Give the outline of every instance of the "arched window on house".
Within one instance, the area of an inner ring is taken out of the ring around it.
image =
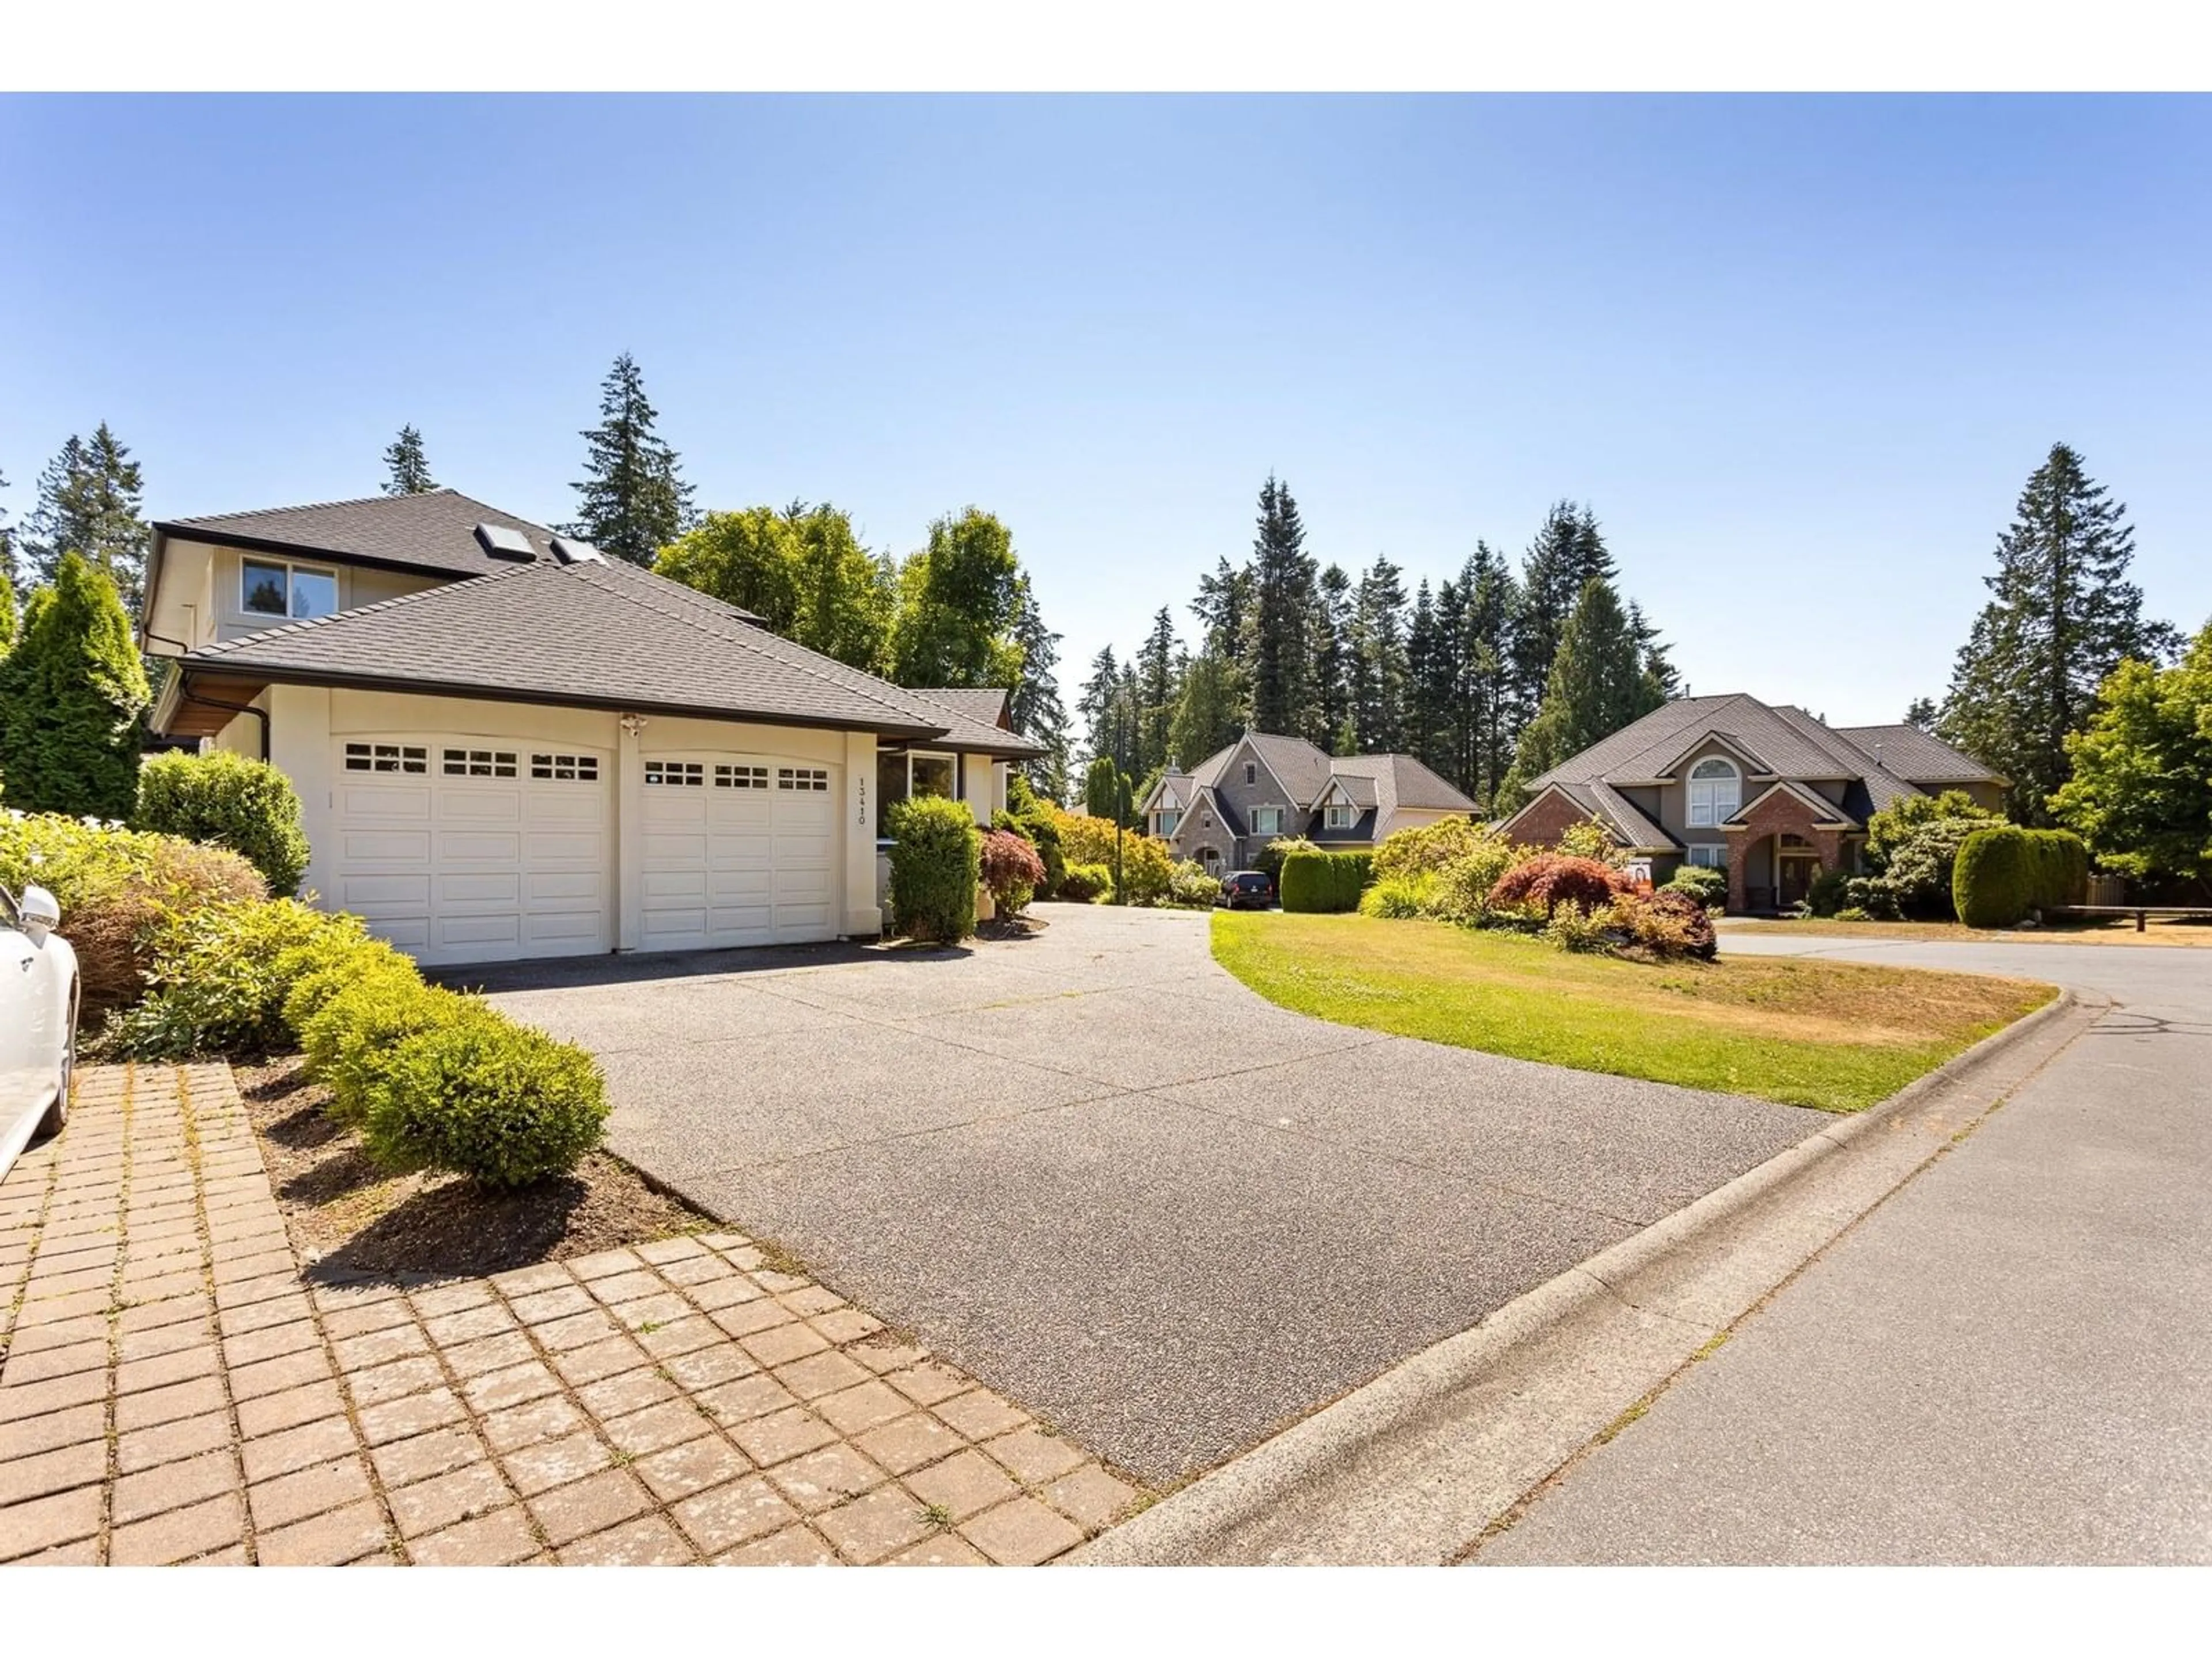
[[[1741,775],[1734,763],[1722,757],[1713,756],[1698,762],[1691,771],[1688,784],[1688,825],[1703,827],[1721,825],[1735,814],[1741,805]]]

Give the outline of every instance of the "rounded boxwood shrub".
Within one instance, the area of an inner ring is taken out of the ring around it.
[[[300,1038],[309,1077],[331,1090],[327,1115],[342,1122],[360,1122],[399,1044],[438,1024],[460,1017],[469,1000],[458,994],[425,983],[410,966],[405,973],[392,968],[373,968],[324,1000],[301,1024]]]
[[[1341,913],[1358,909],[1362,894],[1372,876],[1373,855],[1366,853],[1324,853],[1297,851],[1284,859],[1279,894],[1285,912]]]
[[[1058,896],[1063,899],[1079,902],[1093,902],[1110,894],[1112,888],[1112,872],[1109,866],[1094,864],[1067,865],[1057,886]]]
[[[141,768],[132,827],[228,848],[243,856],[264,875],[273,895],[288,897],[295,894],[309,859],[309,844],[302,827],[301,802],[289,780],[271,764],[226,751],[201,755],[173,752],[152,756]]]
[[[894,842],[890,853],[892,926],[897,933],[919,941],[951,944],[970,937],[975,933],[975,896],[980,880],[981,836],[968,807],[947,799],[925,797],[898,803],[890,807],[887,823]]]
[[[2010,824],[1974,830],[1960,842],[1953,870],[1953,900],[1959,921],[1972,928],[2009,927],[2025,915],[2031,899],[2026,833]]]
[[[602,1074],[585,1050],[515,1023],[474,999],[457,998],[462,1008],[397,1043],[369,1091],[362,1131],[365,1147],[377,1164],[396,1170],[430,1169],[456,1173],[496,1189],[519,1187],[569,1171],[600,1143],[608,1111]]]

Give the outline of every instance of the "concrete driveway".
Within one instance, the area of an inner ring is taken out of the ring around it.
[[[1212,963],[1205,915],[1045,905],[1042,936],[955,951],[895,953],[839,946],[514,967],[480,976],[507,1012],[592,1048],[611,1082],[613,1149],[734,1224],[781,1243],[827,1281],[1124,1467],[1158,1482],[1213,1464],[1829,1122],[1803,1109],[1529,1064],[1328,1024],[1269,1006]]]

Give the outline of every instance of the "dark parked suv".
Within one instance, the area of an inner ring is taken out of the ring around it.
[[[1274,884],[1266,873],[1255,871],[1236,872],[1222,878],[1222,908],[1234,909],[1243,908],[1264,909],[1272,906],[1275,899]]]

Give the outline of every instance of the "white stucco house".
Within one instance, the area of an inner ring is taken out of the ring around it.
[[[980,824],[1005,803],[1009,763],[1040,750],[1007,728],[1006,692],[906,690],[780,638],[747,613],[450,490],[160,522],[154,528],[141,646],[174,660],[151,718],[155,732],[268,758],[292,778],[313,852],[304,885],[428,963],[825,940],[880,933],[883,811],[911,792],[967,801]]]

